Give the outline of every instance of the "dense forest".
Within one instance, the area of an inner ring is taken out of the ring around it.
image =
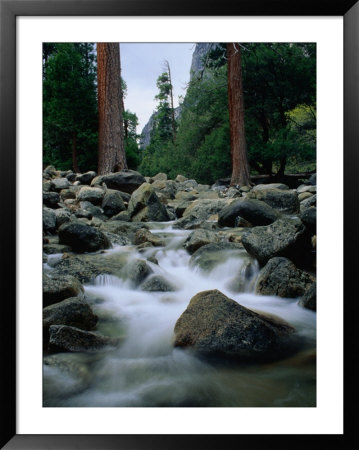
[[[149,145],[141,149],[137,127],[138,120],[135,112],[126,109],[127,82],[121,78],[122,128],[127,167],[139,171],[148,177],[164,171],[173,179],[179,173],[203,183],[212,183],[217,179],[230,177],[232,169],[228,96],[228,57],[225,44],[213,44],[203,59],[203,70],[193,76],[181,101],[176,119],[174,112],[170,64],[166,62],[163,72],[159,74],[157,82],[158,93],[156,97],[157,107]],[[260,174],[278,174],[315,171],[316,156],[316,44],[300,43],[240,43],[244,106],[245,141],[251,175]],[[58,169],[79,172],[98,171],[99,131],[97,50],[94,43],[59,43],[43,45],[43,156],[44,166],[51,164]]]

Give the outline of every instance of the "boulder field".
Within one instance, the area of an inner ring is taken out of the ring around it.
[[[304,179],[296,190],[280,183],[261,184],[239,188],[219,182],[212,185],[203,185],[179,175],[172,181],[163,172],[153,177],[145,177],[132,169],[99,176],[93,171],[77,175],[71,171],[59,171],[49,165],[43,172],[43,260],[47,269],[43,275],[43,317],[44,345],[47,353],[70,352],[95,352],[107,347],[121,346],[121,339],[102,334],[96,329],[99,319],[93,311],[82,284],[90,282],[99,275],[114,276],[127,281],[130,288],[143,292],[177,292],[181,287],[154,272],[155,257],[131,258],[128,253],[103,253],[115,245],[135,249],[140,253],[149,248],[160,249],[166,245],[166,239],[151,232],[151,224],[167,222],[174,229],[186,230],[187,236],[181,244],[183,251],[190,255],[189,268],[207,273],[231,255],[244,259],[246,263],[241,273],[233,273],[232,289],[237,293],[249,289],[257,295],[267,295],[297,299],[299,306],[316,311],[316,185]],[[173,334],[173,345],[193,352],[202,357],[261,362],[282,357],[297,349],[298,341],[294,328],[281,319],[246,308],[217,290],[199,291],[189,302],[188,306],[176,322]],[[260,274],[253,276],[253,263],[258,265]],[[47,355],[47,365],[53,360]]]

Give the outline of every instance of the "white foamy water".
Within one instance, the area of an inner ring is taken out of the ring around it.
[[[144,292],[138,288],[134,289],[128,281],[109,275],[101,275],[84,288],[95,313],[100,317],[98,328],[104,334],[121,337],[123,341],[117,349],[104,350],[89,357],[85,364],[82,360],[78,363],[86,368],[89,379],[75,395],[64,387],[75,383],[71,380],[63,381],[67,374],[46,370],[44,382],[50,384],[57,380],[56,394],[52,395],[49,388],[43,404],[50,406],[315,406],[315,365],[307,363],[311,356],[310,347],[315,348],[316,314],[297,305],[297,300],[254,295],[254,281],[259,271],[256,261],[249,262],[246,252],[228,252],[228,257],[208,273],[189,265],[190,256],[180,245],[190,232],[174,229],[169,224],[150,231],[165,239],[166,247],[155,249],[151,248],[142,253],[128,247],[116,247],[108,252],[132,252],[131,258],[144,258],[154,255],[159,264],[148,263],[155,274],[163,277],[178,289],[174,292]],[[289,360],[288,364],[281,362],[263,365],[239,366],[213,366],[193,356],[188,352],[173,348],[172,342],[175,323],[187,306],[191,298],[200,291],[217,289],[247,308],[276,315],[292,324],[300,335],[306,338],[308,350]],[[242,292],[238,292],[232,281],[248,270],[248,265],[250,270]],[[59,390],[59,382],[64,384],[63,396]]]

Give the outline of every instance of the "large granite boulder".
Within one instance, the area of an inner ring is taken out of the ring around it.
[[[257,294],[278,296],[286,298],[296,298],[302,296],[305,292],[313,283],[314,279],[306,272],[297,268],[289,259],[282,257],[275,257],[270,259],[266,265],[261,270],[257,279],[255,290]]]
[[[146,222],[151,221],[164,222],[170,220],[166,207],[160,202],[153,187],[148,183],[144,183],[136,190],[132,194],[128,207],[128,212],[133,222]]]
[[[101,335],[97,333],[80,329],[75,327],[64,325],[51,325],[49,328],[49,349],[56,351],[65,351],[78,352],[99,350],[106,346],[116,346],[120,342],[116,339]]]
[[[109,248],[111,245],[109,240],[103,232],[98,229],[77,221],[73,221],[63,224],[59,229],[59,243],[71,246],[72,250],[79,253],[86,252],[93,252],[102,249]]]
[[[131,170],[124,170],[117,172],[99,176],[93,179],[90,186],[98,186],[105,182],[107,188],[122,191],[126,193],[132,194],[141,184],[145,182],[145,178],[138,172]]]
[[[105,215],[108,217],[112,217],[121,212],[126,210],[126,209],[121,193],[118,191],[110,189],[108,189],[102,200],[102,205],[101,205]]]
[[[242,236],[242,243],[248,253],[255,257],[261,264],[265,264],[269,259],[278,256],[285,256],[291,259],[296,258],[296,252],[298,252],[297,257],[300,253],[300,247],[302,243],[302,237],[304,237],[305,227],[299,218],[295,217],[286,217],[278,220],[267,226],[256,227],[249,229]]]
[[[273,208],[283,213],[294,213],[299,211],[299,205],[298,194],[294,191],[290,190],[276,189],[263,189],[261,190],[253,190],[247,194],[246,198],[251,199],[256,199],[262,201],[266,203]]]
[[[72,297],[82,297],[84,293],[84,289],[78,279],[73,276],[69,275],[51,275],[51,277],[43,273],[43,306],[46,307]]]
[[[291,337],[294,330],[288,323],[256,313],[244,307],[217,290],[202,291],[195,295],[184,312],[176,322],[174,330],[174,347],[189,348],[201,355],[215,357],[223,357],[245,362],[250,361],[265,361],[279,358],[291,350],[293,344]]]
[[[266,203],[262,201],[254,199],[241,198],[225,208],[219,213],[218,220],[218,225],[222,227],[235,227],[236,219],[239,216],[247,221],[254,226],[267,225],[272,223],[280,217],[279,213]]]

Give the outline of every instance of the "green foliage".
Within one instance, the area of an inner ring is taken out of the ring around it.
[[[124,127],[125,135],[124,140],[127,164],[129,169],[137,169],[141,159],[139,151],[138,143],[139,135],[137,135],[136,131],[138,124],[138,118],[136,114],[129,111],[128,109],[123,112]]]
[[[52,164],[58,169],[65,170],[73,168],[72,157],[72,147],[76,141],[78,166],[81,170],[96,170],[97,164],[97,107],[95,77],[96,73],[95,58],[93,50],[93,44],[87,44],[63,43],[59,44],[44,44],[43,67],[43,160],[45,165]]]
[[[143,151],[142,160],[138,170],[147,175],[152,176],[159,172],[164,172],[169,173],[173,171],[176,163],[176,145],[174,144],[173,121],[173,111],[170,105],[170,94],[172,88],[168,72],[164,72],[157,78],[157,86],[159,91],[155,98],[158,102],[157,110],[154,119],[154,123],[151,135],[150,145]],[[175,130],[177,128],[175,123]]]
[[[246,136],[248,155],[252,173],[270,173],[287,163],[290,170],[302,167],[304,162],[312,168],[315,163],[316,133],[315,103],[316,87],[316,49],[314,44],[251,43],[243,45],[242,54]],[[162,170],[172,176],[179,173],[203,183],[211,183],[217,179],[230,176],[231,170],[228,105],[226,44],[219,44],[212,47],[209,53],[202,58],[207,67],[199,80],[195,76],[188,87],[186,95],[181,105],[181,111],[175,145],[169,142],[170,131],[169,122],[162,122],[162,129],[168,131],[167,135],[158,133],[158,124],[163,120],[162,115],[156,118],[157,124],[149,146],[144,150],[141,168],[144,173],[152,175]],[[164,119],[169,117],[166,107],[167,81],[166,74],[162,74],[158,81],[160,106],[158,110],[163,111]]]

